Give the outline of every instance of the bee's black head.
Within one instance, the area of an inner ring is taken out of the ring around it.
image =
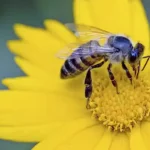
[[[143,44],[139,43],[137,43],[134,48],[129,54],[128,60],[130,64],[134,64],[138,63],[144,52],[144,48],[145,48]]]

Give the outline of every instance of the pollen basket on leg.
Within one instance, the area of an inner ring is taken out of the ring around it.
[[[130,81],[124,72],[122,72],[118,69],[117,69],[113,71],[115,78],[118,84],[119,94],[117,94],[115,89],[112,85],[107,74],[105,76],[103,73],[99,72],[93,72],[93,92],[90,99],[89,104],[89,109],[91,112],[93,117],[99,121],[105,126],[114,131],[124,132],[125,131],[130,131],[137,124],[139,124],[144,120],[148,119],[150,115],[150,101],[149,97],[150,91],[150,82],[147,77],[141,74],[140,73],[140,77],[137,81],[134,77],[132,85]]]

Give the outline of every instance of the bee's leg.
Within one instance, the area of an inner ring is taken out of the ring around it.
[[[116,91],[118,95],[119,94],[118,90],[118,86],[113,74],[111,70],[112,64],[110,63],[107,68],[109,75],[109,77],[114,87],[116,87]]]
[[[139,75],[141,63],[140,60],[137,68],[138,68],[137,71],[138,69],[136,76],[136,78],[137,80]]]
[[[91,71],[92,69],[101,67],[106,61],[107,60],[101,62],[101,63],[91,66],[88,70],[86,75],[84,85],[85,83],[85,96],[87,99],[87,106],[86,106],[88,110],[89,107],[88,102],[89,104],[89,100],[91,96],[92,92],[92,82]]]
[[[150,58],[150,56],[145,56],[142,58],[147,58],[147,59],[141,71],[143,71],[145,68]]]
[[[136,76],[137,71],[135,66],[132,66],[132,68],[134,72],[134,76]]]
[[[132,76],[129,71],[124,62],[123,60],[122,64],[122,68],[126,71],[126,74],[129,79],[132,85]]]
[[[89,100],[90,96],[91,98],[92,90],[92,84],[91,71],[91,67],[87,72],[84,84],[85,84],[85,96],[87,99],[87,103],[86,107],[88,110],[89,106],[88,104]]]

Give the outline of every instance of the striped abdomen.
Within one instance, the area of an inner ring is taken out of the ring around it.
[[[73,77],[81,73],[87,69],[92,65],[98,61],[99,60],[100,60],[100,56],[99,59],[97,58],[94,56],[93,57],[89,55],[89,56],[77,58],[75,59],[67,59],[61,69],[61,77],[62,79],[69,78]]]
[[[99,60],[102,59],[102,56],[99,56],[96,51],[96,49],[100,46],[98,42],[99,41],[93,40],[90,41],[82,45],[73,52],[65,62],[61,69],[61,73],[60,75],[62,79],[73,77],[83,72],[84,71]],[[71,59],[71,55],[76,57],[72,57],[74,59]],[[86,54],[90,54],[88,55],[82,55],[85,54],[86,51]]]

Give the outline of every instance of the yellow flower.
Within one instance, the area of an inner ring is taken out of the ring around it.
[[[73,42],[78,42],[78,40],[67,28],[57,21],[51,20],[47,20],[43,23],[47,29],[35,28],[19,24],[16,24],[14,28],[16,33],[21,39],[14,41],[8,41],[8,46],[13,53],[16,54],[15,61],[28,76],[12,78],[3,80],[3,82],[10,90],[0,91],[0,138],[17,141],[34,142],[41,142],[32,149],[36,150],[88,150],[150,150],[149,140],[150,136],[150,124],[149,120],[150,112],[150,103],[149,99],[150,89],[150,80],[148,76],[149,68],[140,73],[139,80],[134,80],[134,84],[131,85],[121,69],[115,68],[114,73],[119,86],[120,95],[117,95],[108,78],[104,67],[93,71],[94,91],[90,101],[91,108],[88,111],[85,107],[86,101],[84,97],[84,84],[83,86],[84,75],[82,75],[70,80],[59,80],[60,69],[64,62],[56,58],[55,53],[66,45]],[[147,20],[140,0],[108,0],[104,1],[100,0],[74,0],[74,6],[75,22],[77,23],[95,26],[112,32],[123,33],[130,36],[133,40],[142,42],[146,48],[145,55],[148,54],[149,42],[149,29]]]

